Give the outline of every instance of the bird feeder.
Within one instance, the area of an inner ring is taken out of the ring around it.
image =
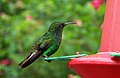
[[[120,0],[107,0],[106,7],[106,12],[104,17],[104,21],[102,29],[102,35],[100,48],[100,52],[99,52],[96,54],[91,55],[78,58],[75,58],[69,61],[69,68],[73,69],[77,74],[81,76],[81,78],[120,78]]]

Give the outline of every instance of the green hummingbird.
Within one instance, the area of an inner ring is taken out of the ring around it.
[[[27,56],[28,57],[24,59],[19,65],[20,68],[24,68],[28,66],[35,61],[38,57],[43,56],[43,58],[46,58],[55,53],[58,49],[61,43],[62,37],[62,32],[65,26],[69,24],[76,24],[76,22],[68,22],[64,23],[60,22],[55,22],[53,23],[52,23],[47,32],[36,41],[33,46],[30,52],[32,52]]]

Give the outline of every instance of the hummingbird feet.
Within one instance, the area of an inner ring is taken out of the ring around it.
[[[50,63],[52,61],[47,59],[49,57],[47,56],[43,56],[44,60]]]

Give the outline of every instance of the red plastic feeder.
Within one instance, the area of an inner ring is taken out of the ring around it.
[[[120,0],[107,0],[106,8],[105,19],[104,17],[104,22],[102,30],[102,37],[101,41],[100,52],[96,54],[83,57],[77,58],[73,58],[75,59],[70,60],[69,65],[70,68],[72,69],[79,75],[83,78],[120,78],[120,58],[118,57],[114,57],[109,54],[114,53],[120,53],[119,50],[120,52]]]

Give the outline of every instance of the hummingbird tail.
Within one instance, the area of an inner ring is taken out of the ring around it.
[[[24,68],[28,66],[32,63],[39,57],[41,57],[39,56],[43,53],[41,52],[36,51],[36,52],[31,53],[19,64],[19,68]]]

